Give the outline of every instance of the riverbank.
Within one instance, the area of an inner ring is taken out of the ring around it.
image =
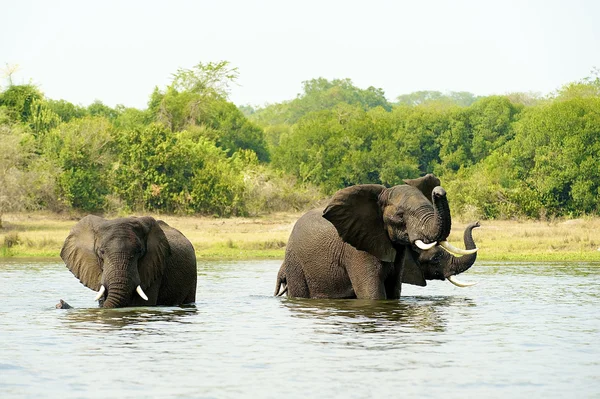
[[[481,221],[481,228],[474,230],[474,238],[480,250],[478,256],[479,260],[537,261],[600,261],[600,218],[585,218],[581,219],[544,221]],[[235,260],[248,259],[283,259],[286,243],[295,222],[301,215],[300,213],[277,213],[272,215],[250,218],[233,218],[221,219],[205,217],[187,217],[164,215],[154,215],[184,233],[194,245],[198,259],[210,260],[215,259]],[[58,258],[63,242],[72,226],[77,223],[78,218],[41,212],[28,214],[3,214],[3,227],[0,231],[0,257],[47,257]],[[462,232],[468,221],[454,220],[450,240],[454,245],[463,247]]]

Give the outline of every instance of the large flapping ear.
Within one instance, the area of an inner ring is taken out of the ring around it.
[[[428,174],[424,176],[416,179],[404,179],[403,181],[407,184],[417,188],[421,191],[430,202],[432,201],[432,192],[435,187],[441,185],[440,179],[432,174]]]
[[[382,200],[379,198],[384,196],[386,189],[383,185],[369,184],[352,186],[338,191],[333,197],[329,204],[323,212],[323,216],[334,225],[342,239],[356,248],[369,253],[384,261],[392,262],[395,258],[396,252],[388,235],[383,222]]]
[[[91,289],[96,291],[100,290],[102,270],[98,262],[94,247],[96,227],[105,220],[99,216],[89,215],[80,220],[71,230],[63,245],[60,255],[69,270],[79,279],[82,284]]]
[[[171,249],[165,234],[156,220],[153,217],[148,216],[144,217],[136,218],[142,227],[143,235],[142,239],[145,239],[146,247],[146,253],[138,260],[138,270],[143,288],[147,288],[157,279],[163,274],[166,260],[171,254]]]
[[[402,283],[405,283],[420,286],[426,286],[427,284],[422,272],[418,265],[417,261],[415,259],[415,254],[406,246],[402,259]]]

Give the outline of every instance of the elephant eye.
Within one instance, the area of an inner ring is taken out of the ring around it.
[[[105,250],[102,248],[99,249],[99,254],[102,255],[106,254],[105,253]]]
[[[396,213],[392,218],[393,222],[395,223],[402,224],[404,222],[403,213]]]

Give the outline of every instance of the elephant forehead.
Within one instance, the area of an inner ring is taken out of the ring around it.
[[[120,224],[107,224],[99,228],[98,234],[103,241],[116,241],[125,243],[133,245],[137,244],[138,240],[138,236],[132,227],[122,223]]]
[[[409,185],[398,185],[400,186],[395,186],[390,189],[389,196],[389,201],[394,203],[414,197],[420,198],[421,197],[426,200],[425,196],[421,192],[421,191],[414,187]]]

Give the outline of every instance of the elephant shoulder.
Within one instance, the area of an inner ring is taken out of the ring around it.
[[[337,232],[332,223],[323,217],[323,209],[313,209],[301,216],[296,222],[291,235],[303,235],[307,234],[313,236],[317,235],[321,236],[324,234],[338,236]]]
[[[182,232],[175,228],[169,225],[162,220],[157,220],[158,224],[165,235],[169,244],[171,251],[171,253],[175,252],[179,253],[183,252],[190,253],[194,253],[194,247],[190,241]]]

